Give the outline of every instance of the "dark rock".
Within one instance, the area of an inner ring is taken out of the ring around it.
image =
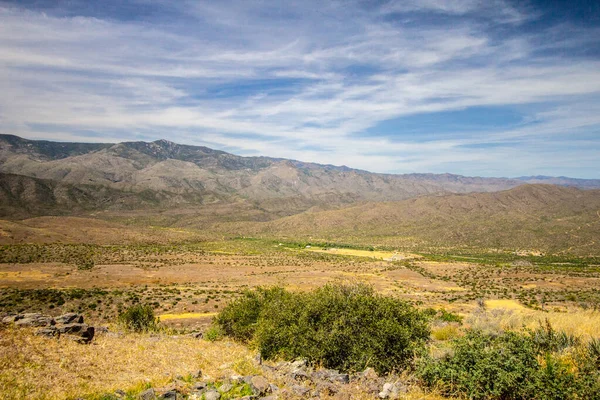
[[[95,328],[86,324],[80,323],[72,323],[74,324],[69,324],[58,327],[58,331],[62,334],[68,335],[69,338],[79,343],[86,344],[91,342],[95,334]]]
[[[114,393],[118,398],[122,398],[126,397],[126,393],[122,390],[121,389],[117,389]]]
[[[254,394],[259,395],[264,395],[270,391],[271,389],[268,381],[262,376],[255,376],[251,378],[251,380],[250,385]]]
[[[155,394],[154,389],[150,388],[140,393],[138,397],[139,400],[154,400],[156,399],[156,395]]]
[[[83,323],[84,320],[82,316],[76,313],[68,313],[59,316],[55,318],[56,323],[61,324],[82,323]]]
[[[61,326],[58,328],[61,334],[72,334],[79,333],[88,329],[89,325],[82,323],[73,323],[69,324],[65,324]]]
[[[166,392],[159,398],[163,399],[176,400],[180,398],[180,397],[177,391],[173,390],[171,390]]]
[[[48,337],[50,338],[60,336],[60,334],[57,328],[50,326],[52,327],[48,327],[40,328],[36,330],[35,335]]]
[[[87,330],[80,332],[76,335],[68,335],[71,339],[79,343],[84,344],[88,344],[93,340],[95,331],[94,327],[88,327]]]
[[[192,387],[193,390],[196,391],[200,391],[204,390],[207,386],[207,383],[205,382],[196,382]]]
[[[192,377],[195,379],[200,379],[203,375],[202,371],[201,370],[197,370],[196,372],[192,374]]]

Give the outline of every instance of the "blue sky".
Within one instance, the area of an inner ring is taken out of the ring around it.
[[[181,1],[162,0],[46,1],[38,0],[0,1],[0,132],[38,139],[104,142],[167,139],[179,143],[203,145],[243,155],[264,155],[354,167],[371,171],[396,173],[427,172],[485,176],[559,175],[600,179],[600,5],[598,1],[409,0],[279,1],[259,0]]]

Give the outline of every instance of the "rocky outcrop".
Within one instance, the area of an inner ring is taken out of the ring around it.
[[[88,344],[93,340],[95,333],[95,328],[84,323],[83,316],[75,313],[69,313],[54,317],[37,313],[25,313],[3,317],[2,322],[6,324],[13,324],[19,327],[37,327],[36,335],[55,338],[64,337],[82,344]]]
[[[408,388],[407,384],[393,374],[382,378],[370,367],[359,373],[349,374],[330,369],[312,367],[304,360],[271,364],[264,364],[254,360],[254,366],[263,372],[244,376],[226,373],[215,379],[203,375],[201,371],[192,372],[185,377],[181,376],[174,377],[169,386],[148,388],[134,397],[139,400],[169,399],[178,400],[219,400],[224,398],[231,399],[253,400],[258,399],[268,400],[298,398],[328,398],[344,400],[356,397],[365,398],[396,399],[403,398]],[[118,399],[126,398],[123,391],[119,390],[106,397]]]

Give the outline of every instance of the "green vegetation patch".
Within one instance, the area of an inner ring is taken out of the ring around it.
[[[408,303],[376,294],[371,287],[363,285],[327,285],[308,293],[293,293],[280,288],[262,289],[252,292],[246,292],[243,297],[229,304],[216,319],[216,323],[226,335],[242,341],[253,342],[265,359],[281,358],[285,359],[306,358],[309,362],[344,371],[358,371],[371,366],[381,373],[404,368],[410,365],[415,355],[423,351],[425,342],[429,337],[428,317]]]
[[[581,346],[577,340],[562,333],[554,332],[549,325],[534,332],[523,333],[507,332],[497,335],[470,330],[462,337],[453,340],[450,352],[439,360],[428,357],[421,359],[418,370],[418,374],[425,385],[437,389],[445,395],[464,397],[475,400],[494,399],[512,399],[516,400],[535,399],[600,399],[600,372],[596,363],[597,359],[593,351],[593,346]]]

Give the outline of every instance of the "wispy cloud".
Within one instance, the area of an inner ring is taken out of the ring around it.
[[[92,6],[87,2],[71,2],[65,7],[24,6],[0,2],[0,131],[38,138],[95,141],[169,138],[174,141],[205,145],[249,155],[265,155],[344,165],[382,172],[452,172],[473,175],[521,175],[533,173],[598,177],[600,142],[600,48],[594,39],[599,30],[570,20],[547,20],[542,6],[517,7],[505,1],[442,0],[366,2],[187,1],[176,2],[141,0]],[[402,118],[428,118],[441,112],[465,123],[482,107],[514,108],[522,118],[518,122],[497,120],[496,125],[451,132],[441,127],[425,135],[403,131]]]

